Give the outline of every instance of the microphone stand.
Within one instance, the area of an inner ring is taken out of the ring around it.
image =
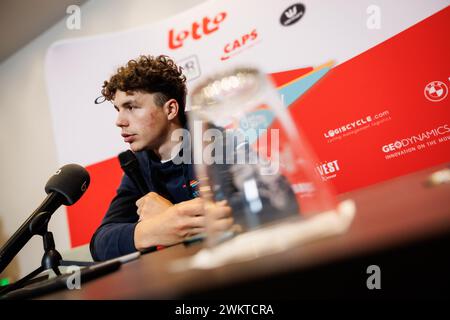
[[[89,266],[94,264],[94,262],[84,262],[63,260],[61,254],[56,249],[52,232],[48,232],[48,225],[51,215],[47,212],[41,212],[34,217],[30,224],[29,228],[32,234],[42,236],[43,241],[44,253],[41,261],[41,265],[36,269],[21,279],[10,285],[0,290],[0,296],[12,291],[23,287],[26,283],[37,275],[46,270],[53,270],[57,277],[61,275],[59,268],[61,266],[68,266],[72,265],[83,266]]]

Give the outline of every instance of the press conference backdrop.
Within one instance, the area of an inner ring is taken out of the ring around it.
[[[256,0],[208,1],[183,13],[145,27],[117,33],[54,43],[48,50],[46,60],[46,77],[59,163],[79,163],[86,166],[91,176],[91,187],[77,204],[67,209],[71,246],[78,246],[87,243],[106,210],[122,175],[116,155],[127,148],[114,125],[116,113],[109,103],[95,105],[93,100],[100,95],[101,85],[119,66],[142,54],[167,54],[185,69],[189,90],[214,71],[238,65],[258,67],[271,76],[289,111],[318,156],[317,171],[341,193],[359,188],[450,160],[450,117],[448,92],[450,63],[448,56],[450,49],[450,1],[409,0],[393,1],[346,1],[327,0],[298,2],[273,0],[261,2]]]

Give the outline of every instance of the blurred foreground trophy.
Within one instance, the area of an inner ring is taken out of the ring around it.
[[[267,76],[256,68],[236,68],[215,75],[199,84],[191,93],[191,111],[187,112],[196,173],[199,180],[201,197],[212,202],[226,200],[232,209],[235,224],[229,232],[218,231],[216,219],[207,214],[207,243],[213,247],[232,233],[247,231],[288,219],[297,219],[334,209],[336,205],[335,195],[328,184],[323,181],[315,169],[316,159],[306,140],[294,123],[290,113],[283,104],[273,84]]]

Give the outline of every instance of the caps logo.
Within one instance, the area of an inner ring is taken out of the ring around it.
[[[238,53],[249,47],[250,45],[254,44],[258,37],[257,29],[253,29],[253,30],[232,41],[232,42],[227,43],[224,47],[223,52],[224,50],[224,54],[220,59],[223,61],[228,59],[233,55]]]

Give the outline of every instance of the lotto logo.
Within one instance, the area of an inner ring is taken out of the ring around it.
[[[206,36],[219,30],[219,25],[227,16],[226,12],[221,12],[213,18],[205,17],[200,22],[196,21],[191,24],[190,28],[179,31],[177,31],[174,29],[170,29],[169,34],[168,42],[169,48],[173,50],[182,47],[187,39],[190,38],[195,41],[202,39],[203,36]]]

